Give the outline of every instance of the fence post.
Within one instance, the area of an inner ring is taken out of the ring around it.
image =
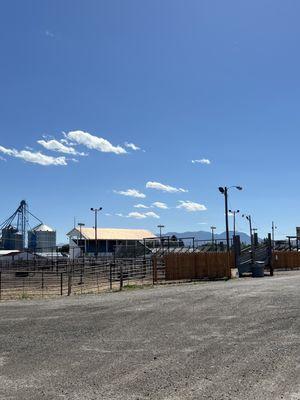
[[[152,256],[152,261],[153,277],[153,286],[157,281],[157,260],[155,255],[153,258]]]
[[[71,294],[72,282],[72,278],[71,269],[69,265],[68,272],[68,290],[67,295],[70,296]]]
[[[61,275],[60,280],[60,294],[62,297],[63,293],[63,273],[59,274]]]
[[[241,248],[240,237],[239,235],[235,235],[234,237],[233,235],[233,240],[234,254],[235,268],[238,268],[239,260],[241,253]]]
[[[147,240],[143,239],[143,243],[144,257],[144,261],[146,257],[146,241]]]
[[[123,286],[123,269],[121,264],[120,266],[120,291],[122,290]]]
[[[109,266],[110,269],[109,270],[109,278],[110,290],[112,290],[112,264],[110,261]]]
[[[42,269],[41,277],[41,281],[43,282],[41,282],[42,290],[44,289],[44,272]]]

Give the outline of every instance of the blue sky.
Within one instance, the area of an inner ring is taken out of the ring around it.
[[[0,32],[1,61],[0,66],[0,135],[1,199],[0,222],[9,216],[24,197],[33,213],[57,230],[60,241],[65,240],[65,234],[72,226],[74,217],[92,227],[93,217],[89,207],[103,206],[98,224],[105,227],[147,228],[155,232],[157,223],[165,224],[168,231],[207,230],[213,224],[220,233],[224,230],[223,198],[216,189],[221,185],[242,185],[244,191],[230,191],[230,206],[251,214],[261,236],[270,231],[271,221],[276,220],[278,235],[295,234],[295,226],[299,225],[298,208],[300,194],[297,166],[299,157],[300,107],[299,1],[258,0],[244,1],[185,0],[27,1],[1,1]],[[144,194],[145,198],[123,195],[129,188]],[[248,231],[246,222],[239,217],[237,223],[239,230]],[[157,208],[156,202],[166,203],[167,209]],[[134,143],[140,151],[125,145]],[[191,160],[210,160],[201,164]],[[150,208],[135,208],[140,203]],[[187,190],[176,191],[168,187]]]

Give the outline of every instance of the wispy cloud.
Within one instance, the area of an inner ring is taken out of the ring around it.
[[[114,193],[126,196],[138,198],[145,198],[146,196],[145,194],[135,189],[128,189],[124,191],[120,190],[122,191],[113,190]]]
[[[75,150],[74,147],[71,147],[65,144],[65,140],[64,142],[61,142],[65,139],[62,139],[62,141],[58,141],[54,139],[50,139],[52,140],[39,140],[36,142],[48,150],[54,151],[66,154],[73,155],[79,155],[83,156],[87,154],[81,153]]]
[[[209,159],[203,158],[202,159],[198,159],[192,160],[192,163],[196,164],[197,163],[204,164],[208,165],[212,163],[211,162]]]
[[[175,208],[181,209],[185,209],[188,212],[204,211],[207,210],[206,206],[195,202],[187,201],[179,201],[180,204]]]
[[[130,143],[126,142],[124,143],[125,147],[129,148],[135,151],[141,150],[141,148],[133,143]]]
[[[4,157],[0,156],[0,160],[6,162],[7,161]]]
[[[151,211],[143,213],[141,212],[136,211],[132,211],[127,215],[119,214],[115,214],[121,216],[121,217],[130,218],[140,219],[151,218],[159,219],[161,217],[155,213]]]
[[[79,130],[75,131],[72,131],[65,134],[67,138],[77,143],[78,144],[86,146],[87,148],[96,150],[102,152],[109,153],[113,153],[118,155],[122,154],[126,154],[128,152],[124,148],[120,146],[116,146],[112,145],[109,141],[103,138],[96,136],[90,134],[90,133]]]
[[[9,156],[22,159],[27,162],[38,164],[44,166],[48,166],[52,165],[59,166],[57,165],[63,166],[67,165],[67,162],[65,157],[64,156],[60,157],[54,157],[46,155],[40,152],[34,152],[27,150],[23,150],[19,151],[15,149],[11,149],[0,146],[0,152]]]
[[[160,202],[156,201],[158,202],[151,203],[153,204],[151,205],[157,208],[164,209],[168,209],[168,207],[166,203]]]
[[[45,33],[46,36],[53,38],[55,37],[55,34],[52,32],[48,30],[46,30]]]
[[[145,214],[144,213],[136,212],[130,212],[127,217],[129,218],[142,219],[147,218]]]
[[[188,190],[181,188],[171,187],[173,186],[163,184],[158,182],[152,181],[148,181],[146,184],[146,188],[154,189],[159,190],[164,192],[173,193],[184,192],[188,192]]]
[[[149,207],[143,204],[137,204],[133,206],[135,207],[134,208],[144,209],[148,209]]]

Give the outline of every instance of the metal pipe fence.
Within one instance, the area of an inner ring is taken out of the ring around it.
[[[60,265],[58,269],[48,269],[41,266],[33,268],[29,266],[24,265],[20,268],[10,266],[6,269],[2,268],[0,272],[0,300],[58,296],[64,296],[73,294],[94,293],[117,290],[138,285],[153,284],[153,266],[152,259],[140,259],[124,260],[117,260],[82,263],[77,262]]]

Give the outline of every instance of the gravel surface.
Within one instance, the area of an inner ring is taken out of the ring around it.
[[[0,304],[0,399],[78,399],[82,400],[95,399],[168,399],[172,400],[193,399],[270,399],[299,400],[300,394],[300,272],[277,273],[273,278],[254,279],[250,278],[219,282],[159,286],[147,289],[128,290],[118,293],[61,298],[54,300],[25,300]]]

